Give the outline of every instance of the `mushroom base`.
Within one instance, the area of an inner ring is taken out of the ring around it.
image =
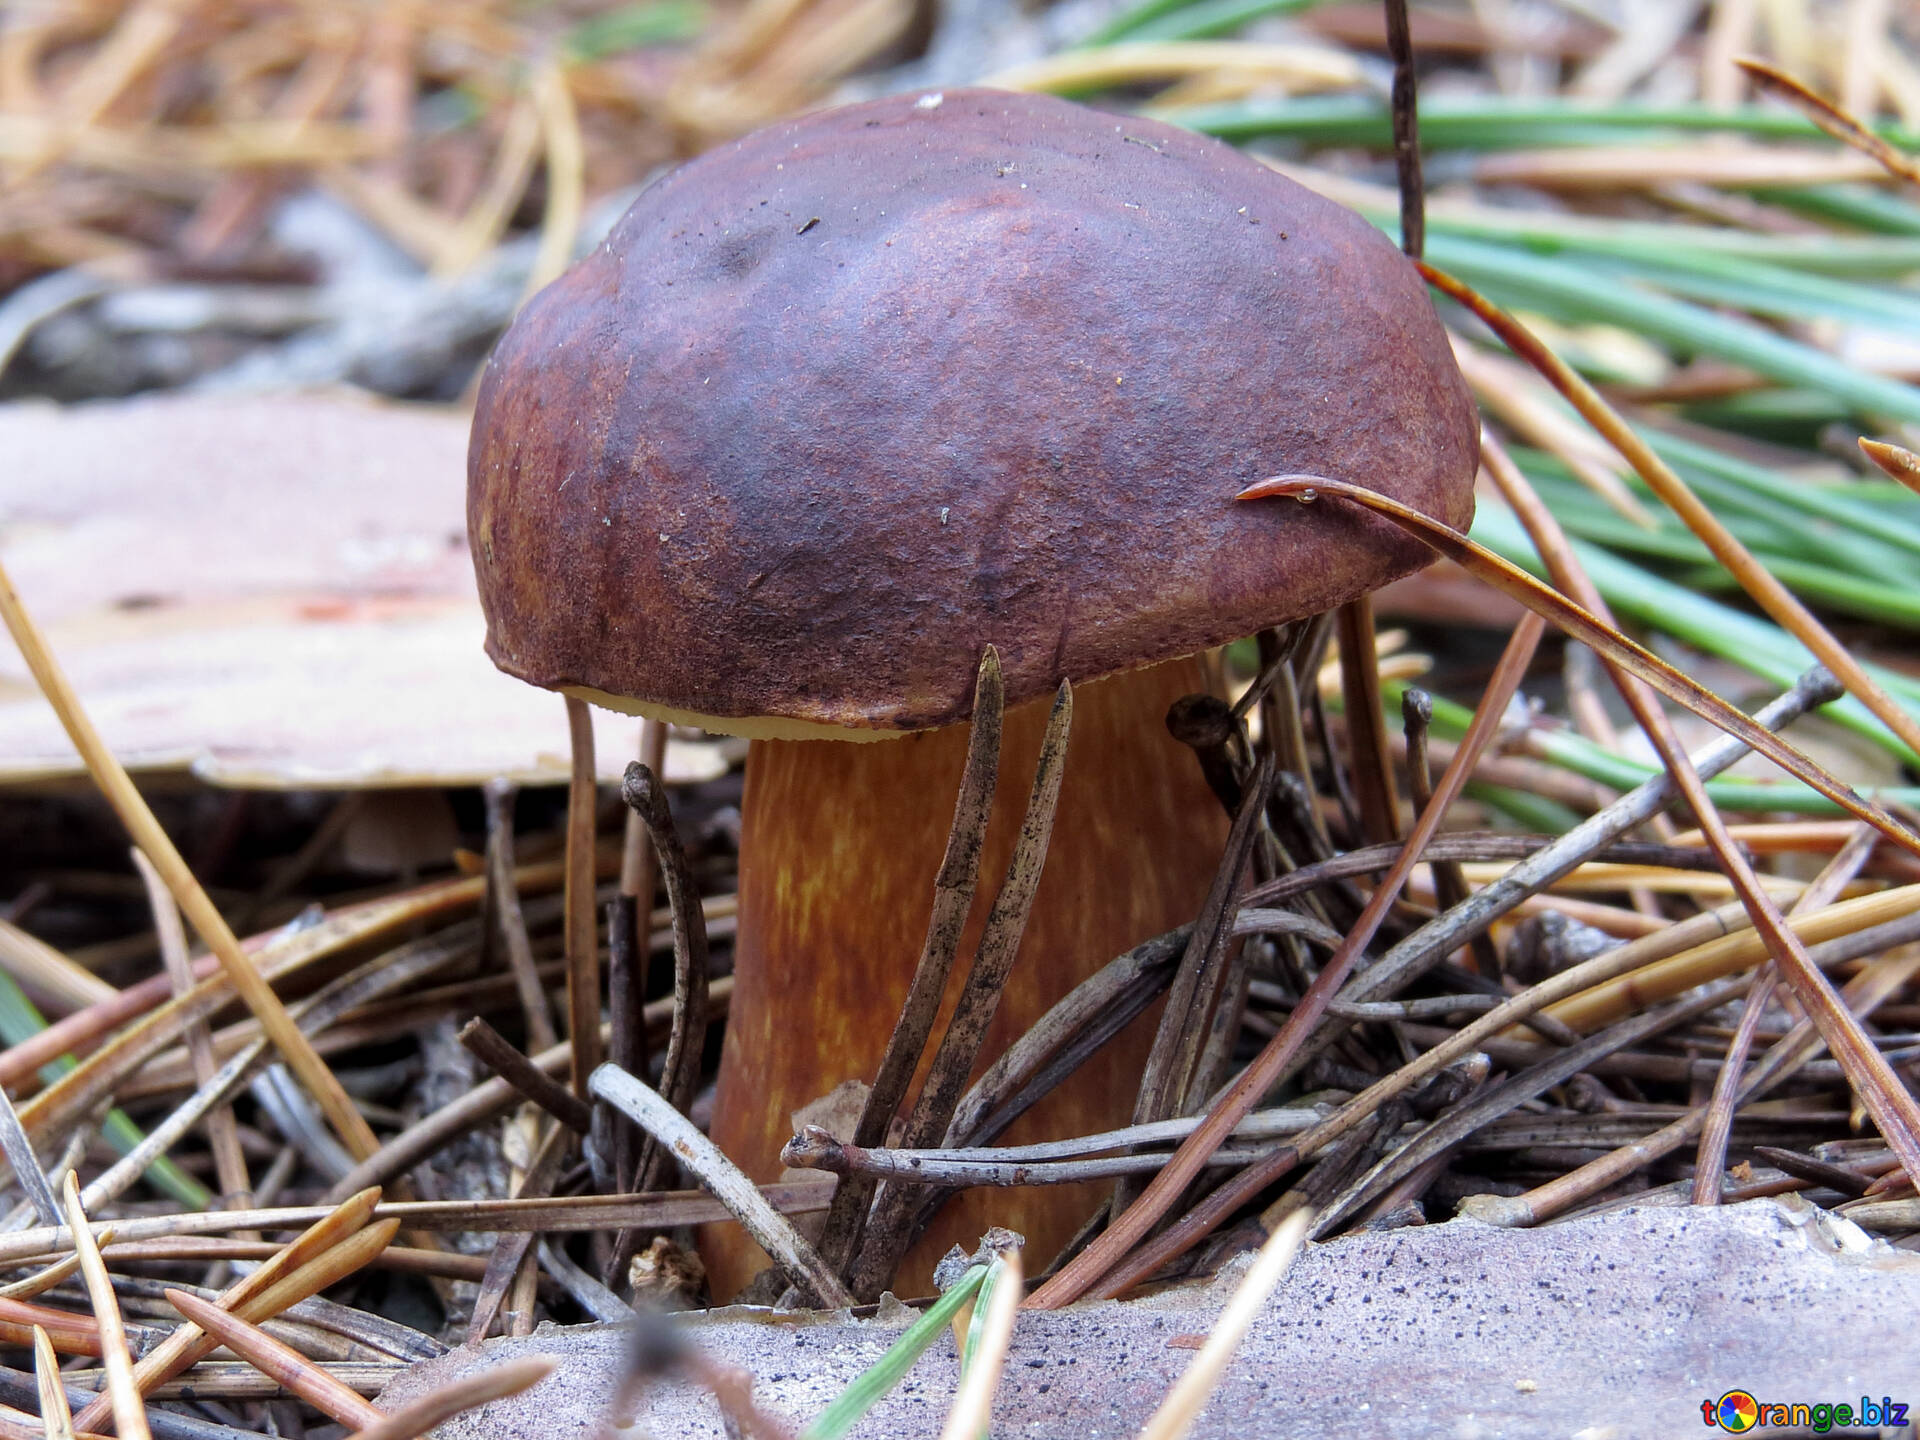
[[[750,750],[744,796],[735,977],[711,1132],[716,1143],[756,1182],[780,1178],[780,1148],[793,1132],[792,1113],[849,1080],[871,1081],[896,1021],[922,946],[970,730],[962,724],[877,746],[757,740]],[[1064,781],[1046,866],[1017,959],[976,1069],[977,1074],[1070,989],[1131,946],[1193,919],[1217,868],[1228,826],[1190,751],[1168,736],[1163,717],[1176,698],[1208,688],[1204,664],[1194,656],[1079,688]],[[932,1294],[931,1267],[951,1244],[972,1250],[987,1227],[1001,1224],[1027,1235],[1030,1269],[1044,1265],[1112,1188],[1089,1185],[970,1190],[953,1195],[902,1266],[893,1286],[902,1295]],[[1067,1082],[1017,1121],[997,1143],[1018,1144],[1096,1132],[1128,1124],[1158,1013],[1158,1006],[1101,1049]],[[998,785],[981,864],[980,887],[927,1056],[943,1034],[1021,823],[1050,701],[1007,711]],[[736,1225],[706,1227],[700,1241],[715,1301],[726,1301],[769,1262]]]

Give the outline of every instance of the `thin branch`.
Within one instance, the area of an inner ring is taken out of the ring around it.
[[[924,1053],[976,893],[980,860],[997,780],[1004,706],[1004,686],[996,648],[987,646],[978,667],[967,752],[943,860],[936,878],[933,903],[923,947],[910,987],[852,1136],[854,1144],[869,1147],[883,1143]],[[876,1184],[865,1177],[850,1177],[837,1188],[820,1241],[821,1255],[837,1275],[846,1276],[862,1235]]]
[[[130,853],[147,892],[164,969],[176,999],[191,992],[195,982],[184,929],[178,908],[150,859],[136,846]],[[237,1208],[249,1208],[252,1203],[252,1187],[231,1104],[219,1103],[206,1116],[206,1131],[224,1204]],[[196,1084],[203,1087],[213,1079],[218,1068],[208,1021],[198,1014],[185,1022],[184,1036]]]
[[[935,1186],[952,1188],[1045,1186],[1157,1173],[1170,1157],[1164,1153],[1147,1153],[1078,1160],[1005,1162],[988,1158],[994,1151],[952,1152],[857,1147],[840,1141],[819,1126],[807,1126],[785,1144],[780,1155],[784,1164],[844,1175],[870,1175],[906,1186]],[[1211,1166],[1235,1166],[1250,1162],[1254,1152],[1221,1150],[1208,1159]]]
[[[538,1231],[497,1234],[469,1319],[468,1344],[479,1344],[487,1335],[511,1286],[519,1276]],[[538,1198],[550,1195],[571,1147],[567,1126],[550,1126],[520,1180],[512,1198]]]
[[[708,939],[697,887],[676,830],[662,783],[652,771],[638,762],[630,762],[624,774],[622,798],[647,828],[661,871],[670,906],[675,964],[673,1023],[661,1079],[661,1094],[681,1113],[692,1104],[709,1020],[709,970]],[[634,1188],[644,1191],[658,1187],[667,1161],[659,1145],[645,1146]]]
[[[1370,597],[1363,596],[1339,607],[1335,614],[1351,776],[1363,835],[1371,843],[1389,843],[1399,837],[1398,800],[1382,710],[1373,611]]]
[[[484,1018],[474,1017],[457,1033],[458,1042],[522,1096],[578,1135],[587,1135],[590,1126],[592,1107],[550,1077],[496,1031]]]
[[[949,1146],[984,1144],[1004,1130],[1109,1039],[1147,1010],[1168,984],[1176,961],[1183,952],[1192,928],[1186,925],[1137,945],[1076,986],[994,1061],[962,1098],[943,1140]]]
[[[517,789],[509,780],[494,779],[484,787],[487,822],[487,871],[485,908],[492,922],[491,936],[501,942],[527,1026],[528,1044],[535,1050],[546,1050],[558,1043],[545,988],[539,978],[530,943],[515,872],[514,801]]]
[[[756,1242],[785,1270],[791,1282],[812,1291],[815,1299],[829,1308],[849,1307],[854,1301],[814,1248],[706,1136],[650,1086],[616,1067],[604,1064],[591,1078],[592,1093],[623,1111],[691,1171],[746,1229]]]
[[[1073,710],[1071,684],[1061,681],[1041,744],[1025,817],[1001,885],[988,914],[970,972],[905,1128],[904,1137],[909,1145],[931,1144],[946,1133],[997,1006],[1018,949],[1044,866],[1066,762]],[[889,1280],[912,1238],[908,1217],[918,1207],[915,1197],[905,1190],[883,1186],[874,1202],[862,1247],[852,1273],[855,1294],[876,1294]]]
[[[1391,121],[1400,201],[1401,249],[1409,256],[1418,259],[1424,250],[1424,188],[1419,147],[1416,79],[1413,48],[1406,0],[1384,0],[1386,40],[1393,69],[1391,96]]]

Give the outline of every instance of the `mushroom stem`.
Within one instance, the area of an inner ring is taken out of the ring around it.
[[[754,1180],[777,1179],[794,1112],[848,1080],[871,1081],[899,1014],[923,939],[969,734],[956,726],[874,745],[756,740],[750,753],[744,802],[734,991],[712,1128],[713,1140]],[[1225,839],[1226,821],[1188,750],[1169,736],[1163,719],[1175,700],[1206,687],[1200,661],[1187,658],[1080,687],[1051,849],[1019,951],[978,1063],[982,1069],[1075,985],[1138,942],[1191,919],[1208,891]],[[900,1294],[931,1293],[931,1264],[953,1242],[970,1247],[991,1224],[1022,1231],[1035,1257],[1048,1257],[1073,1234],[1110,1187],[1095,1183],[1046,1189],[963,1193],[948,1204],[893,1279]],[[1007,1144],[1107,1130],[1127,1122],[1158,1010],[1139,1019],[1010,1129]],[[1001,768],[980,869],[984,878],[1002,875],[1019,828],[1050,705],[1043,699],[1006,712]],[[715,1299],[728,1298],[768,1262],[735,1226],[713,1226],[701,1238]],[[971,955],[993,894],[983,885],[961,943],[961,955]],[[966,964],[955,965],[934,1033],[941,1033],[965,978]]]

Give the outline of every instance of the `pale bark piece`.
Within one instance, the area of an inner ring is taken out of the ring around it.
[[[471,784],[504,774],[524,783],[564,784],[569,752],[561,702],[499,674],[483,652],[484,630],[465,535],[466,418],[453,408],[372,403],[342,392],[252,398],[166,396],[62,408],[34,402],[0,408],[0,555],[111,748],[132,771],[188,771],[211,783],[236,786],[336,788]],[[10,643],[0,642],[0,784],[78,776],[80,762]],[[614,782],[638,743],[637,719],[595,712],[602,780]],[[725,767],[718,745],[676,738],[669,743],[665,778],[676,782],[712,777]]]

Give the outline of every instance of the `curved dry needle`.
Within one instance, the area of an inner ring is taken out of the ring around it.
[[[1474,576],[1515,599],[1659,691],[1736,738],[1847,811],[1870,824],[1909,852],[1920,856],[1920,839],[1881,807],[1833,778],[1812,760],[1736,708],[1597,619],[1563,595],[1457,531],[1411,507],[1358,485],[1311,475],[1279,475],[1256,483],[1236,495],[1240,501],[1289,497],[1302,502],[1328,496],[1356,503],[1400,526]]]
[[[1754,57],[1736,57],[1734,63],[1764,90],[1790,102],[1824,132],[1874,159],[1893,175],[1920,185],[1920,161],[1881,137],[1846,110],[1812,91],[1800,80],[1776,66]]]
[[[555,1369],[556,1360],[543,1354],[504,1360],[476,1373],[462,1376],[387,1415],[384,1419],[355,1432],[347,1440],[416,1440],[457,1414],[518,1393],[541,1381]]]

